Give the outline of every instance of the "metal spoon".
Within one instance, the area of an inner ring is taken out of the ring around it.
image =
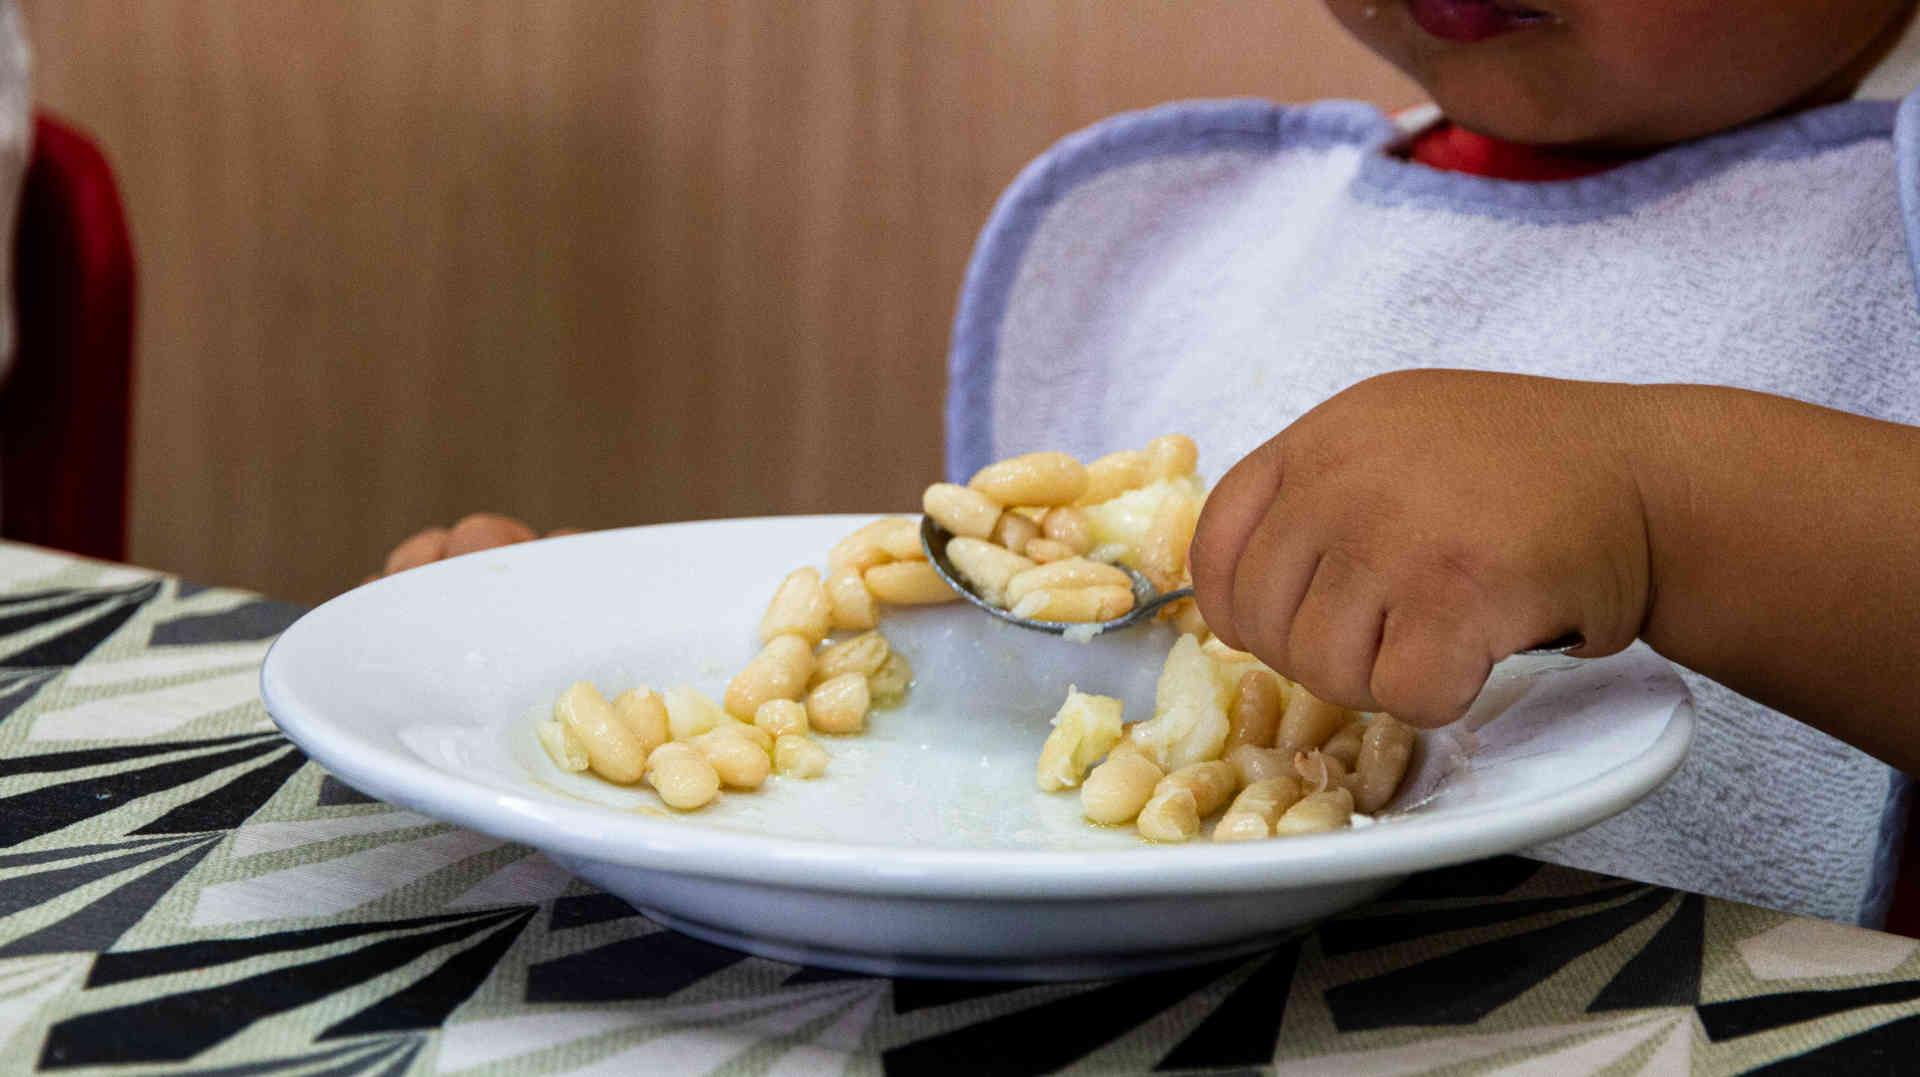
[[[1130,566],[1117,562],[1112,563],[1129,577],[1135,596],[1135,607],[1121,617],[1103,622],[1054,622],[1021,617],[990,603],[974,592],[947,556],[947,544],[953,536],[930,517],[923,515],[920,530],[921,543],[929,561],[944,581],[962,598],[999,619],[1022,628],[1058,635],[1073,631],[1077,634],[1097,635],[1126,628],[1152,618],[1161,607],[1192,595],[1192,587],[1182,588],[1164,593],[1159,592],[1150,581]],[[1534,656],[1564,654],[1583,645],[1584,639],[1577,633],[1568,633],[1542,644],[1516,653]]]
[[[1021,617],[990,603],[974,592],[947,556],[947,544],[953,536],[930,517],[923,516],[920,532],[922,546],[935,570],[954,591],[967,601],[1004,621],[1022,628],[1058,635],[1068,632],[1098,634],[1122,629],[1151,618],[1164,605],[1192,595],[1192,588],[1182,588],[1162,594],[1141,574],[1129,566],[1114,561],[1115,566],[1128,576],[1134,593],[1135,605],[1129,612],[1118,618],[1103,622],[1057,622]]]

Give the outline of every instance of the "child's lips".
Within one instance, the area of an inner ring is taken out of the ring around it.
[[[1435,37],[1452,42],[1471,43],[1552,21],[1552,17],[1543,12],[1500,0],[1407,0],[1413,21],[1425,32]]]

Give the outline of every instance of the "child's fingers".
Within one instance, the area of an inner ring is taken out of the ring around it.
[[[527,524],[515,519],[494,513],[473,513],[459,520],[447,535],[444,556],[451,557],[531,540],[538,536]]]
[[[383,567],[383,574],[389,575],[442,559],[445,553],[449,533],[446,528],[432,527],[415,534],[403,542],[388,555]]]
[[[1310,516],[1291,504],[1283,491],[1271,501],[1232,567],[1227,617],[1240,642],[1232,645],[1254,654],[1291,677],[1299,646],[1312,647],[1313,639],[1296,634],[1295,623],[1300,606],[1314,578],[1322,547],[1308,529]]]
[[[1379,650],[1373,665],[1369,689],[1377,708],[1415,726],[1432,729],[1461,717],[1471,705],[1493,667],[1483,640],[1458,613],[1408,604],[1394,607],[1384,619]]]
[[[1282,438],[1275,437],[1237,463],[1217,483],[1206,500],[1189,548],[1189,566],[1195,590],[1195,600],[1207,625],[1222,641],[1237,649],[1249,649],[1235,613],[1235,580],[1241,561],[1280,488]]]
[[[1381,643],[1386,584],[1366,563],[1336,546],[1322,551],[1290,625],[1286,673],[1321,699],[1363,712],[1377,709],[1371,687],[1375,659]]]

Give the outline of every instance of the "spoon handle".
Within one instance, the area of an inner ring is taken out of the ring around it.
[[[1517,655],[1530,656],[1563,655],[1584,645],[1585,641],[1583,635],[1577,632],[1569,632],[1553,639],[1529,648],[1518,651]]]
[[[1193,596],[1192,587],[1184,587],[1159,594],[1155,597],[1137,606],[1130,616],[1134,619],[1143,619],[1167,604]]]

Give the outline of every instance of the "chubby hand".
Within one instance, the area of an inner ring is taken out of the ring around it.
[[[386,557],[381,575],[389,575],[446,558],[531,540],[541,537],[527,524],[517,519],[494,513],[481,512],[466,515],[450,528],[436,526],[422,530],[398,545]],[[548,533],[547,538],[576,532],[572,529],[560,529]]]
[[[1320,697],[1355,709],[1385,711],[1418,726],[1444,725],[1465,713],[1496,660],[1575,631],[1585,639],[1580,656],[1612,654],[1634,641],[1651,600],[1647,527],[1631,463],[1634,387],[1462,371],[1414,370],[1373,377],[1330,398],[1237,464],[1210,494],[1189,551],[1197,602],[1208,625],[1225,643],[1254,653]]]

